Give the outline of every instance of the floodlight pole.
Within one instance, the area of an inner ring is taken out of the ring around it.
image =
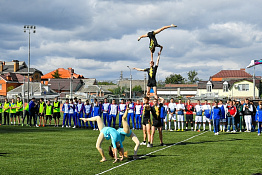
[[[254,90],[253,95],[253,100],[255,100],[255,66],[254,66],[253,79],[253,92]]]
[[[29,36],[29,44],[28,59],[28,85],[27,92],[28,90],[27,95],[28,95],[27,98],[27,103],[29,103],[29,89],[30,75],[30,38],[31,30],[33,30],[33,33],[36,33],[36,26],[28,25],[24,25],[24,32],[25,34],[27,29],[28,30]]]

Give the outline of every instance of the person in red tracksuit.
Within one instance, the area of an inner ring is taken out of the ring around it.
[[[236,108],[233,104],[233,101],[230,101],[228,107],[227,105],[228,113],[227,117],[228,121],[228,125],[227,132],[230,132],[231,125],[230,127],[231,121],[232,121],[233,132],[232,130],[233,134],[234,133],[236,132],[235,123],[235,117],[237,113],[237,109]]]
[[[193,115],[194,107],[190,102],[190,98],[189,100],[188,98],[187,103],[185,107],[186,115],[186,130],[188,130],[188,122],[192,123],[191,124],[191,131],[193,131]]]

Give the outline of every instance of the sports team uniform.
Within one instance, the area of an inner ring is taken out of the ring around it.
[[[98,105],[94,104],[92,113],[92,117],[99,116],[101,115],[101,109],[99,103]],[[97,126],[97,122],[94,122],[94,130],[98,128]]]
[[[152,106],[151,110],[153,118],[152,116],[153,123],[152,126],[158,127],[162,127],[161,116],[160,118],[161,107],[163,107],[163,103],[161,103],[157,106]]]
[[[63,122],[62,127],[64,127],[65,123],[67,128],[68,126],[69,112],[70,107],[69,104],[70,103],[64,103],[62,107],[62,110],[64,114],[63,115]]]
[[[109,117],[108,126],[112,127],[111,126],[112,120],[113,118],[113,128],[115,128],[116,121],[116,117],[118,112],[118,105],[116,104],[111,104],[109,107]]]
[[[72,103],[70,103],[69,106],[69,128],[71,125],[71,121],[73,118],[74,125],[74,129],[76,126],[76,118],[74,117],[75,105]]]
[[[77,115],[78,127],[82,128],[81,127],[81,122],[80,118],[82,118],[83,117],[84,105],[83,103],[77,103],[76,110],[77,108]],[[82,125],[84,126],[84,121],[82,121]]]
[[[44,109],[46,106],[45,102],[41,102],[39,105],[39,117],[44,117],[45,112]]]
[[[111,138],[111,142],[113,146],[113,148],[117,148],[116,143],[119,142],[120,144],[120,148],[124,148],[123,147],[120,134],[116,129],[109,127],[105,127],[99,132],[102,132],[103,133],[106,140],[110,140]]]
[[[210,116],[211,112],[211,106],[207,104],[208,105],[203,105],[204,114],[203,119],[203,130],[205,130],[205,125],[207,121],[209,124],[209,131],[211,131],[211,114]]]
[[[155,47],[160,47],[160,46],[157,41],[155,37],[155,35],[154,31],[150,31],[152,32],[148,32],[147,35],[148,36],[150,41],[149,48],[151,51],[152,52],[154,53],[155,49]]]
[[[120,103],[118,107],[119,115],[119,129],[121,127],[122,121],[122,116],[124,115],[126,108],[126,104],[122,103],[121,104]]]
[[[178,121],[183,122],[184,120],[184,112],[185,108],[184,104],[176,104],[177,116],[177,121],[180,122]]]
[[[46,109],[45,107],[46,112],[45,110],[46,118],[46,122],[47,120],[51,121],[52,119],[53,107],[50,103],[50,105],[46,104]]]
[[[58,102],[54,102],[53,105],[53,117],[56,121],[56,117],[59,121],[60,117],[60,102],[56,101]]]
[[[91,104],[87,104],[89,105],[85,104],[84,107],[85,118],[91,118],[91,114],[92,108]],[[90,122],[91,128],[93,128],[93,126],[92,122]],[[88,122],[86,122],[86,127],[88,127]]]
[[[109,120],[109,111],[110,103],[104,103],[102,104],[103,118],[104,124],[106,127],[106,122],[110,121]]]
[[[152,124],[151,123],[150,117],[151,119],[150,115],[151,109],[151,107],[148,103],[148,106],[145,106],[144,104],[143,109],[143,125],[147,126],[146,125],[148,124]]]
[[[168,106],[167,105],[163,105],[161,108],[160,115],[162,125],[162,127],[165,121],[166,123],[167,117]],[[167,130],[167,126],[165,123],[165,130]]]
[[[262,127],[261,129],[262,121],[262,109],[260,109],[260,106],[257,106],[256,119],[256,120],[258,123],[258,135],[261,135],[261,131]]]
[[[196,105],[195,108],[196,113],[195,120],[195,130],[197,130],[197,123],[199,123],[198,131],[200,131],[202,119],[202,115],[203,109],[202,105]]]
[[[135,106],[134,103],[129,103],[131,104],[127,104],[129,108],[127,118],[128,124],[131,129],[130,124],[130,117],[131,117],[133,128],[134,130],[135,126],[134,111]]]
[[[222,116],[222,114],[221,107],[216,107],[214,106],[212,110],[212,117],[214,124],[214,131],[215,135],[218,135],[219,129],[219,123],[220,119]]]
[[[172,132],[171,125],[171,120],[175,121],[174,122],[174,128],[176,131],[176,113],[175,115],[176,109],[176,103],[170,103],[168,104],[169,118],[169,130],[171,130]],[[174,114],[171,114],[172,113]]]
[[[227,110],[226,105],[219,105],[217,106],[221,108],[221,114],[220,123],[224,123],[222,127],[222,124],[220,124],[220,130],[224,132],[226,128],[226,124],[225,124],[227,121],[226,115],[227,111],[226,113]]]
[[[141,125],[142,117],[141,118],[142,112],[142,105],[135,105],[135,113],[136,125],[136,129],[141,129]]]
[[[16,106],[18,107],[16,110],[16,114],[19,118],[19,116],[23,116],[23,101],[18,102],[17,100]],[[19,108],[20,108],[20,109],[19,110]]]
[[[147,86],[150,87],[156,87],[156,75],[158,66],[153,66],[155,67],[152,67],[144,69],[144,71],[148,73],[148,81]]]
[[[5,102],[4,105],[4,125],[7,125],[5,124],[9,125],[9,120],[10,108],[9,107],[10,103],[9,102]]]

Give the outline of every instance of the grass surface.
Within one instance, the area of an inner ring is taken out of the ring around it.
[[[95,131],[87,129],[81,129],[45,127],[36,128],[32,127],[10,126],[0,126],[0,174],[96,174],[104,171],[132,160],[133,150],[134,144],[131,139],[126,138],[123,144],[125,149],[129,152],[130,158],[127,158],[121,163],[112,164],[113,160],[109,158],[107,151],[110,141],[104,140],[102,147],[105,151],[108,161],[101,163],[99,161],[101,157],[95,147],[96,141],[99,131]],[[257,133],[222,133],[216,137],[212,132],[206,132],[203,134],[195,137],[187,141],[180,143],[131,162],[107,172],[106,174],[204,174],[245,174],[262,173],[262,138],[257,136]],[[163,131],[164,143],[168,146],[182,141],[199,134],[198,132],[186,131],[188,132],[169,132]],[[158,145],[158,133],[156,132],[153,149],[145,146],[140,146],[138,153],[141,156],[163,148]],[[135,130],[134,132],[138,137],[142,142],[142,130]]]

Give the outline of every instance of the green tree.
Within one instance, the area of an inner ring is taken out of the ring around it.
[[[117,88],[112,89],[108,89],[109,91],[113,93],[113,95],[122,95],[124,92],[126,88],[124,87],[121,88],[119,85]]]
[[[59,74],[58,68],[54,73],[53,75],[52,73],[52,77],[55,79],[57,79],[61,78],[61,74]]]
[[[195,70],[191,71],[193,70],[190,71],[187,73],[188,77],[188,82],[193,84],[194,83],[198,82],[196,81],[200,81],[200,80],[197,76],[198,74]]]
[[[165,82],[161,80],[160,79],[157,83],[157,87],[161,87],[159,88],[164,87],[165,87]]]
[[[165,83],[168,84],[181,84],[185,83],[185,78],[184,78],[179,74],[173,74],[169,75],[167,78],[166,76]]]
[[[140,85],[136,85],[132,90],[134,92],[142,92],[142,87]]]

